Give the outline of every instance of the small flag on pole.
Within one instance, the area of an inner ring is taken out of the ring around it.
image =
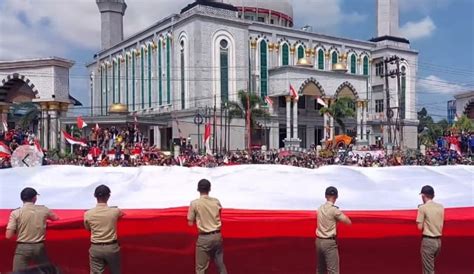
[[[265,99],[266,104],[270,106],[273,106],[273,102],[271,98],[268,96],[266,96]]]
[[[86,124],[85,122],[81,116],[77,117],[77,125],[79,129],[82,129],[87,126],[87,122]]]
[[[321,105],[322,106],[327,108],[328,106],[324,100],[320,97],[317,97],[316,99],[317,103]]]
[[[99,123],[96,123],[95,128],[96,131],[100,130],[100,128],[98,124]]]
[[[295,90],[291,84],[290,85],[290,96],[296,99],[299,99],[299,95],[298,94]]]

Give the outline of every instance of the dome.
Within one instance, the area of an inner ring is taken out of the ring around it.
[[[275,11],[283,14],[293,18],[293,8],[289,0],[222,0],[222,2],[230,4],[236,7],[257,8],[265,10]]]

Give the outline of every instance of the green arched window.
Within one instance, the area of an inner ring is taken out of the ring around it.
[[[289,65],[289,48],[288,44],[284,43],[286,44],[283,44],[282,49],[282,65],[285,66]]]
[[[116,95],[115,97],[116,91],[116,87],[115,83],[116,79],[116,73],[115,75],[116,69],[116,61],[114,60],[112,60],[112,103],[117,103],[116,100]]]
[[[141,82],[140,80],[141,86],[140,84],[141,90],[141,109],[144,109],[145,107],[145,80],[144,69],[145,61],[144,57],[145,53],[143,45],[141,48],[140,55],[140,72]]]
[[[304,46],[299,46],[298,49],[297,53],[298,59],[298,60],[305,57],[305,50]]]
[[[166,73],[167,97],[167,104],[170,105],[171,103],[171,41],[170,37],[167,37],[166,40],[166,71],[167,75]]]
[[[334,64],[338,63],[338,55],[336,51],[333,51],[332,54],[332,64]]]
[[[324,70],[324,53],[323,49],[319,49],[318,54],[318,69],[323,70]]]
[[[261,77],[260,84],[261,90],[260,88],[261,97],[264,98],[267,96],[268,86],[268,80],[267,59],[267,44],[265,40],[260,41],[260,73]]]
[[[351,66],[350,70],[352,74],[356,74],[356,56],[357,55],[353,54],[352,53],[350,61],[351,65]]]
[[[101,66],[100,71],[100,97],[101,111],[101,115],[104,115],[104,111],[103,113],[104,107],[103,103],[104,99],[103,97],[104,93],[104,70]]]
[[[220,51],[220,78],[221,84],[220,82],[221,90],[221,102],[223,103],[228,102],[229,98],[229,43],[227,40],[224,39],[219,42]]]
[[[152,106],[152,58],[152,50],[151,43],[148,44],[147,65],[147,70],[148,76],[147,74],[148,93],[148,107],[151,108]]]
[[[158,78],[158,104],[161,106],[163,103],[163,76],[162,57],[162,40],[159,40],[157,41],[158,45],[157,47],[158,51],[157,55],[158,61],[157,59],[158,64],[157,66],[158,72],[157,70]]]
[[[363,75],[367,75],[365,76],[369,75],[369,60],[367,56],[364,56],[363,61]]]

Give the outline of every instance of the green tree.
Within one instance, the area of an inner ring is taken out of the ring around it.
[[[454,127],[458,130],[462,132],[469,132],[474,130],[474,122],[465,115],[461,115],[463,116],[459,117],[458,121],[455,122]]]
[[[237,100],[228,102],[229,115],[229,119],[237,118],[241,118],[245,120],[245,124],[247,128],[247,111],[249,111],[250,117],[250,127],[252,131],[255,127],[257,119],[266,118],[270,116],[267,108],[262,107],[264,106],[264,102],[260,96],[253,92],[248,92],[244,90],[240,90],[237,96]],[[246,133],[245,136],[246,143],[248,143],[248,137]],[[249,107],[247,106],[247,102],[249,102]]]
[[[348,97],[343,97],[338,99],[328,107],[324,107],[319,110],[322,115],[327,113],[333,117],[336,122],[340,127],[343,133],[346,133],[346,125],[344,122],[345,119],[350,118],[355,118],[356,114],[354,108],[355,104],[354,100]]]

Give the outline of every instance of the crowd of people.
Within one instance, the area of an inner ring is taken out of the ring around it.
[[[114,127],[101,129],[94,129],[87,140],[88,146],[76,146],[74,153],[65,157],[54,157],[46,152],[43,165],[74,165],[90,167],[109,167],[168,166],[201,167],[213,167],[233,165],[262,164],[273,164],[286,165],[313,169],[328,165],[339,165],[369,167],[381,167],[407,165],[428,165],[432,166],[461,164],[468,165],[474,164],[474,134],[460,136],[455,145],[460,149],[453,149],[453,143],[452,138],[439,139],[436,145],[423,152],[404,152],[397,150],[389,152],[385,149],[375,151],[365,148],[357,150],[351,146],[346,149],[327,149],[317,150],[314,146],[306,152],[295,152],[276,150],[262,151],[258,150],[252,151],[239,150],[209,155],[200,153],[189,143],[182,146],[179,155],[172,155],[168,152],[163,152],[155,146],[149,146],[148,141],[137,129],[132,126],[121,128]],[[27,131],[16,131],[0,137],[13,150],[20,144],[30,143],[35,134]],[[0,164],[0,168],[11,167],[9,159],[2,159]]]

